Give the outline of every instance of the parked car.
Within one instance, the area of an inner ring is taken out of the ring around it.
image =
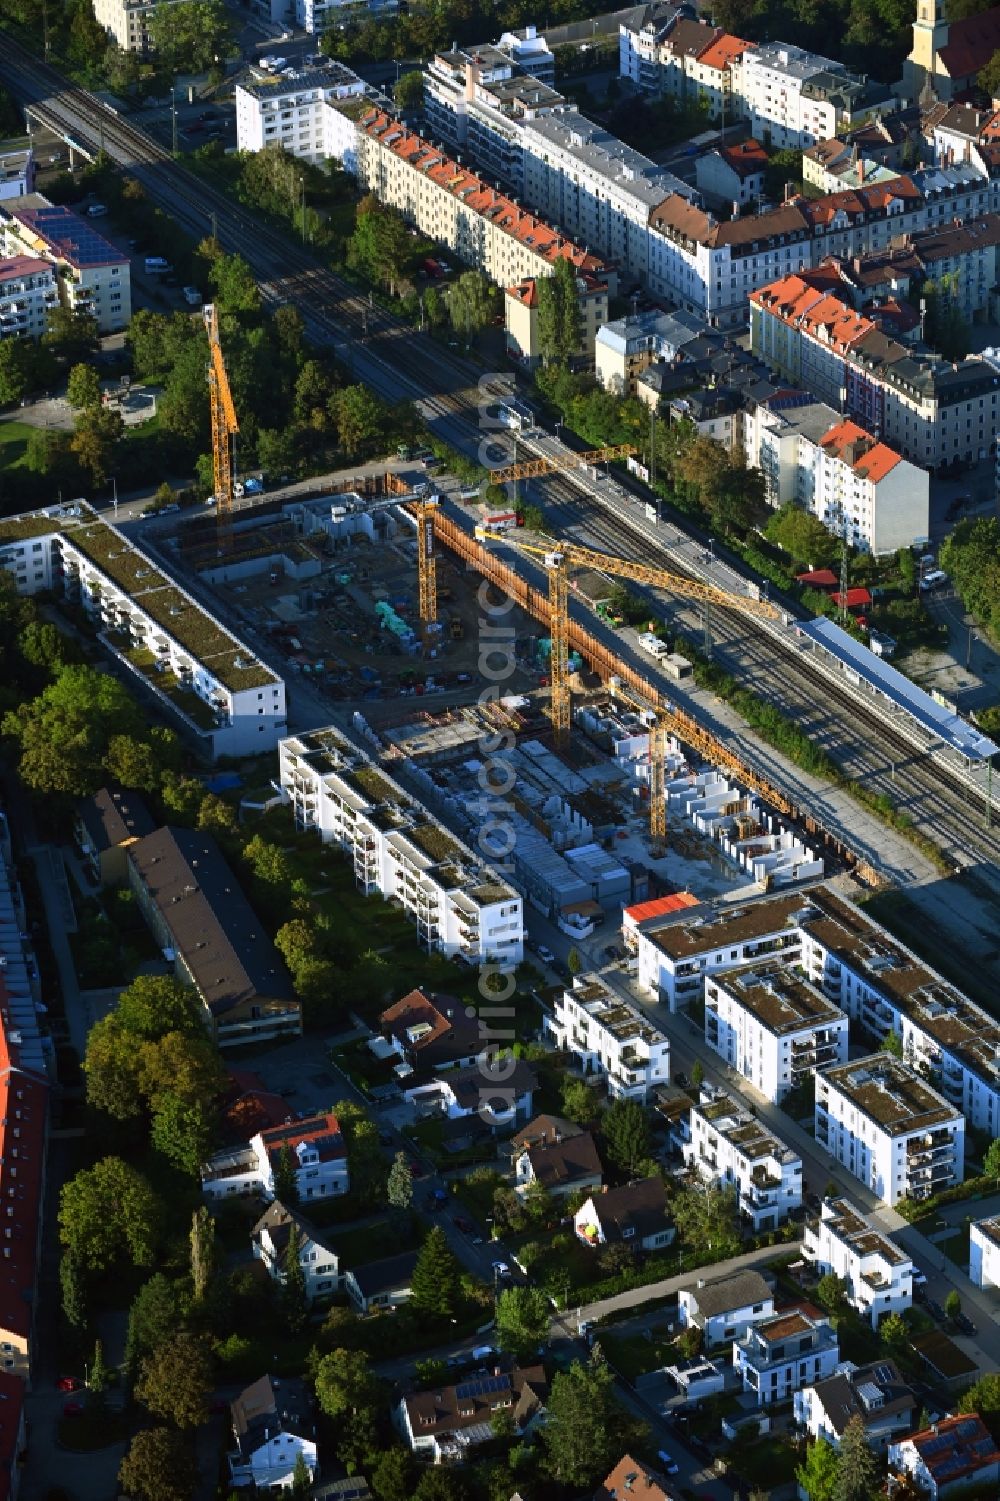
[[[928,1312],[932,1318],[939,1322],[945,1321],[945,1314],[943,1309],[939,1303],[932,1299],[928,1299],[926,1306]]]
[[[954,1317],[953,1322],[956,1328],[963,1334],[969,1337],[975,1336],[977,1332],[977,1327],[965,1312],[960,1312]]]
[[[546,964],[551,966],[555,961],[555,955],[546,945],[539,944],[537,950],[538,957]]]
[[[80,1390],[83,1386],[83,1382],[78,1378],[71,1376],[64,1376],[57,1379],[56,1384],[56,1389],[61,1392],[74,1392]]]
[[[662,1449],[658,1451],[658,1458],[665,1471],[669,1475],[676,1475],[679,1471],[679,1467],[668,1451]]]
[[[106,216],[108,212],[107,206],[99,202],[94,202],[87,207],[86,212],[87,216],[92,218]]]
[[[689,1084],[689,1079],[685,1072],[681,1071],[677,1071],[674,1076],[674,1081],[677,1086],[681,1088],[687,1088]]]
[[[501,1277],[508,1277],[512,1276],[509,1264],[502,1260],[494,1260],[492,1263],[492,1268],[496,1276]]]
[[[471,1235],[475,1233],[473,1223],[464,1217],[456,1216],[454,1222],[458,1230],[462,1233],[467,1235]]]

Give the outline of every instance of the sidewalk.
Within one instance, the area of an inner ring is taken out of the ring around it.
[[[51,845],[33,845],[26,850],[34,862],[41,892],[49,938],[59,975],[69,1038],[80,1059],[84,1057],[88,1027],[87,1012],[82,1000],[72,954],[67,935],[77,930],[75,913],[61,850]]]
[[[564,1317],[578,1326],[581,1320],[597,1320],[611,1314],[636,1308],[652,1300],[667,1297],[692,1284],[700,1276],[713,1280],[731,1275],[746,1269],[764,1266],[785,1254],[798,1255],[802,1243],[795,1241],[754,1250],[691,1272],[686,1272],[567,1312]]]

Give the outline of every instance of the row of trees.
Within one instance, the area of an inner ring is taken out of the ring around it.
[[[1000,638],[1000,524],[994,516],[961,521],[939,550],[941,567],[948,572],[966,608],[995,639]]]

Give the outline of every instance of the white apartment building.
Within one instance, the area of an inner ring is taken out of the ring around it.
[[[636,978],[641,989],[677,1012],[690,1002],[702,1000],[706,978],[778,954],[788,963],[797,963],[801,952],[801,933],[797,922],[808,901],[806,894],[798,893],[733,908],[711,909],[700,908],[689,914],[682,908],[665,916],[662,924],[646,927],[624,926],[623,939],[627,949],[637,960]]]
[[[804,1231],[802,1255],[820,1275],[834,1274],[845,1283],[848,1299],[858,1313],[869,1320],[876,1330],[881,1319],[891,1313],[901,1314],[912,1305],[913,1261],[886,1236],[875,1230],[851,1201],[844,1199],[824,1199],[819,1219],[808,1223]]]
[[[21,255],[0,261],[0,339],[7,337],[38,338],[46,331],[49,309],[59,305],[59,291],[54,268],[50,262],[38,258]]]
[[[932,470],[954,462],[978,463],[995,452],[996,433],[1000,427],[1000,372],[982,359],[969,358],[955,364],[933,356],[921,356],[890,338],[873,323],[830,292],[811,285],[807,276],[788,275],[752,293],[750,300],[752,350],[777,374],[843,410],[869,433],[877,428],[884,443],[924,469]]]
[[[293,78],[276,76],[239,83],[235,89],[237,148],[241,151],[259,151],[268,146],[280,146],[292,154],[313,162],[322,162],[331,157],[343,160],[346,145],[354,136],[354,127],[342,113],[327,108],[330,104],[365,97],[368,91],[364,82],[348,68],[338,63],[331,62],[322,67],[304,69]]]
[[[526,122],[522,133],[525,202],[548,221],[587,246],[616,262],[622,272],[645,282],[650,280],[649,215],[670,193],[687,201],[695,191],[674,175],[583,116],[551,114]]]
[[[98,519],[90,506],[83,501],[0,520],[0,566],[12,574],[18,592],[27,595],[50,590],[80,605],[98,628],[101,644],[210,758],[266,753],[276,747],[287,720],[284,683],[251,649],[228,631],[115,527]]]
[[[32,194],[0,204],[0,255],[7,257],[24,256],[48,261],[55,268],[61,300],[70,308],[95,316],[100,334],[123,330],[131,319],[130,259],[126,253],[121,252],[68,207],[52,205],[40,195]]]
[[[35,172],[35,160],[33,150],[29,147],[0,153],[0,201],[22,198],[34,192]]]
[[[349,0],[294,0],[294,22],[295,28],[317,36],[321,35],[335,25],[341,25],[354,20],[380,19],[393,16],[398,12],[398,0]],[[285,12],[283,16],[272,16],[274,20],[292,19],[286,7],[280,0],[271,0],[272,11],[278,3]]]
[[[749,295],[772,280],[814,269],[828,256],[849,258],[884,249],[897,235],[941,226],[956,218],[980,217],[1000,206],[1000,176],[992,178],[970,165],[943,169],[928,168],[884,182],[811,200],[798,199],[749,217],[721,219],[674,193],[650,213],[649,284],[652,290],[705,317],[715,326],[744,325]]]
[[[357,883],[362,892],[399,899],[423,946],[476,964],[489,961],[512,966],[522,961],[524,932],[522,897],[464,845],[431,819],[423,807],[372,763],[362,751],[331,727],[283,740],[279,746],[282,795],[292,807],[297,827],[317,830],[324,842],[335,842],[352,855]]]
[[[258,1132],[244,1149],[216,1153],[202,1169],[202,1192],[212,1202],[251,1193],[272,1201],[275,1196],[274,1174],[284,1147],[291,1151],[299,1204],[344,1195],[350,1187],[346,1146],[336,1115],[327,1113],[302,1120],[295,1120]]]
[[[610,989],[596,974],[579,974],[555,1002],[554,1014],[545,1017],[545,1032],[557,1048],[570,1054],[584,1075],[599,1074],[606,1080],[609,1097],[633,1099],[646,1103],[653,1089],[670,1081],[669,1040],[634,1006]]]
[[[750,404],[743,416],[743,445],[748,465],[763,472],[767,502],[777,508],[792,502],[810,511],[837,537],[847,536],[852,546],[878,556],[893,553],[929,536],[929,475],[849,419],[842,419],[834,409],[803,394],[798,404],[791,404],[786,392],[777,400]]]
[[[1000,1288],[1000,1216],[974,1221],[970,1226],[970,1253],[969,1278],[979,1288]]]
[[[696,1285],[678,1290],[678,1321],[683,1328],[697,1327],[703,1331],[705,1348],[709,1349],[744,1338],[751,1326],[774,1318],[775,1302],[773,1288],[758,1271],[749,1268],[737,1273],[710,1280],[699,1278]]]
[[[509,52],[492,45],[465,49],[456,48],[435,55],[424,71],[424,110],[430,137],[441,140],[459,152],[467,151],[475,165],[488,176],[498,178],[520,197],[524,192],[524,160],[522,138],[524,124],[538,117],[555,113],[576,114],[576,105],[540,78],[515,66]]]
[[[785,966],[771,962],[705,981],[705,1041],[715,1052],[774,1104],[805,1081],[818,1068],[848,1059],[848,1017],[816,989]]]
[[[843,64],[788,44],[776,43],[749,48],[741,54],[734,68],[734,89],[755,136],[773,148],[807,147],[836,135],[838,131],[853,124],[881,98],[889,99],[888,90],[872,90],[864,80],[849,74]]]
[[[802,922],[801,962],[811,981],[871,1037],[880,1042],[892,1030],[899,1039],[906,1059],[954,1106],[958,1108],[971,1126],[993,1137],[1000,1134],[1000,1025],[858,909],[823,886],[807,893],[811,911]]]
[[[965,1121],[960,1112],[919,1078],[907,1064],[887,1053],[878,1054],[823,1070],[816,1075],[815,1134],[817,1142],[873,1192],[891,1206],[903,1198],[920,1200],[963,1179]]]
[[[772,1320],[752,1326],[733,1348],[733,1365],[743,1381],[744,1390],[755,1393],[759,1404],[765,1405],[792,1397],[796,1391],[832,1375],[839,1362],[839,1347],[836,1333],[826,1318],[813,1316],[798,1308],[776,1314]]]
[[[709,1084],[702,1085],[699,1102],[690,1109],[690,1142],[683,1147],[685,1162],[707,1180],[735,1188],[739,1213],[751,1223],[754,1233],[777,1228],[802,1202],[802,1160],[762,1126],[758,1119],[732,1097]]]
[[[619,73],[643,91],[690,105],[704,106],[709,120],[725,117],[728,124],[742,113],[742,102],[733,95],[733,67],[749,44],[717,27],[696,20],[689,6],[652,5],[640,9],[622,21],[619,28]]]
[[[157,0],[92,0],[94,15],[99,25],[103,27],[109,37],[120,50],[145,55],[153,51],[149,30],[149,20],[157,6]]]
[[[606,280],[612,293],[616,290],[614,273],[602,258],[582,249],[568,238],[565,225],[558,230],[496,189],[384,111],[374,108],[363,113],[357,126],[357,174],[364,188],[395,208],[408,220],[466,263],[483,271],[487,277],[503,288],[533,277],[550,275],[556,258],[567,258],[578,272]]]

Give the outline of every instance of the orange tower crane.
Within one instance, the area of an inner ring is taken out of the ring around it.
[[[215,304],[207,304],[203,311],[209,341],[210,361],[208,369],[213,455],[213,480],[217,511],[217,532],[220,550],[228,552],[232,545],[233,481],[232,438],[238,431],[238,422],[220,342],[218,312]]]

